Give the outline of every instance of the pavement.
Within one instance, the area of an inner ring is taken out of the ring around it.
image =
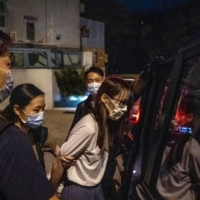
[[[43,125],[47,127],[48,127],[49,132],[54,136],[58,143],[58,145],[62,145],[64,143],[70,128],[72,122],[74,117],[74,113],[72,112],[65,111],[59,110],[45,110],[44,119]]]

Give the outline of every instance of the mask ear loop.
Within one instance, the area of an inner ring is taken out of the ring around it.
[[[28,118],[28,116],[25,111],[21,108],[19,109],[22,111]],[[19,117],[24,124],[26,123],[21,117],[19,114]]]
[[[8,74],[10,70],[6,71],[4,69],[0,68],[0,70],[6,73],[7,74]]]
[[[23,113],[28,117],[27,113],[21,108],[20,108]]]

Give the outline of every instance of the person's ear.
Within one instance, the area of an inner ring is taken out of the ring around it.
[[[101,98],[101,100],[104,104],[107,103],[108,99],[106,94],[104,92],[101,96],[100,100]]]
[[[14,113],[19,116],[20,116],[22,111],[21,110],[18,105],[14,105],[13,108]]]

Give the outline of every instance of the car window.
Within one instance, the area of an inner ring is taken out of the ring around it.
[[[198,187],[198,184],[200,181],[199,171],[200,167],[200,156],[196,152],[200,150],[200,145],[199,147],[200,139],[200,56],[197,56],[186,61],[182,67],[184,68],[182,78],[180,81],[180,85],[176,94],[176,98],[175,105],[169,129],[169,137],[165,147],[161,166],[157,184],[157,189],[161,196],[166,199],[170,193],[173,199],[190,199],[190,196],[195,194],[195,189],[188,189],[194,187]]]

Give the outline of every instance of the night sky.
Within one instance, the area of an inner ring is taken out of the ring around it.
[[[174,4],[182,4],[187,1],[185,0],[118,0],[122,3],[126,5],[127,5],[128,8],[134,11],[145,11],[149,9],[163,9],[165,5],[166,6],[170,6]]]

